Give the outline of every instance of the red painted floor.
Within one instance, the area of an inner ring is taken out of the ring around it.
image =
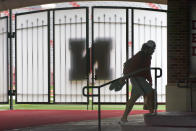
[[[75,122],[85,120],[96,120],[97,118],[97,111],[77,110],[14,110],[12,111],[0,111],[0,130],[12,129],[29,127],[36,126],[52,124],[56,124],[68,122]],[[102,114],[102,118],[120,117],[123,113],[125,111],[119,110],[103,110],[101,116]],[[138,110],[133,110],[130,115],[137,114],[141,114],[148,113],[148,111]]]

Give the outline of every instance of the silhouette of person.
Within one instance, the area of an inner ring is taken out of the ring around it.
[[[132,87],[131,98],[127,101],[125,110],[123,115],[119,123],[122,124],[128,121],[127,120],[128,115],[131,111],[135,103],[140,96],[149,96],[153,97],[153,92],[154,92],[152,88],[152,78],[150,70],[152,54],[153,54],[156,47],[156,45],[154,41],[150,40],[148,41],[142,45],[141,51],[140,51],[137,53],[131,58],[127,60],[124,64],[123,74],[125,75],[145,68],[149,68],[149,69],[141,71],[137,73],[130,77],[130,80],[132,84]],[[151,104],[148,104],[152,106],[153,100],[154,99],[149,99]],[[152,108],[150,109],[149,109],[151,113],[153,112]],[[146,108],[148,107],[143,107]]]

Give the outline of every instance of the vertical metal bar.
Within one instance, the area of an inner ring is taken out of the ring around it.
[[[33,31],[34,27],[33,26],[33,22],[31,23],[32,25],[32,103],[33,101],[33,93],[34,81],[34,77],[33,73],[34,75],[34,71],[33,58],[34,58],[33,55],[34,50],[33,49],[34,40]]]
[[[55,31],[56,33],[55,28],[55,11],[53,11],[53,103],[55,103],[55,93],[56,95],[55,90]]]
[[[40,69],[39,68],[39,51],[38,47],[39,43],[39,20],[37,17],[37,46],[36,44],[37,48],[37,84],[36,82],[37,86],[37,94],[39,89],[39,78],[38,74]],[[38,102],[39,100],[39,94],[38,94],[37,99]]]
[[[115,23],[115,43],[114,41],[115,46],[114,44],[115,50],[115,79],[116,77],[116,67],[117,63],[116,52],[116,44],[117,44],[116,40],[117,34],[116,35],[117,31],[117,28],[116,30],[117,27],[116,28],[117,25],[117,15],[115,13],[114,17]]]
[[[3,87],[3,90],[2,88],[3,91],[2,90],[3,95],[3,103],[4,101],[4,85],[5,85],[4,81],[5,77],[4,79],[5,76],[4,75],[5,74],[4,69],[5,67],[4,66],[5,62],[4,64],[5,59],[4,61],[5,57],[4,48],[5,41],[4,43],[5,39],[4,41],[4,36],[5,32],[4,34],[4,28],[2,28],[2,47],[3,45],[2,49],[2,53],[3,65],[2,63],[3,68],[3,83],[2,81],[3,85],[2,83]]]
[[[157,22],[157,18],[155,16],[155,42],[157,42],[157,26],[158,28]],[[157,50],[155,53],[155,67],[157,67]]]
[[[28,53],[29,53],[28,50],[28,44],[29,46],[28,37],[28,20],[26,20],[27,28],[26,39],[28,40],[26,41],[27,47],[26,51],[27,53],[27,86],[26,84],[27,92],[27,103],[28,101],[28,86],[29,82],[28,79],[29,77],[28,78],[29,73],[28,69],[29,71],[28,64],[29,66],[28,60],[28,56],[29,58]]]
[[[150,26],[149,24],[150,28],[150,40],[152,40],[151,31],[151,26],[152,28],[151,21],[152,20],[149,20]]]
[[[106,33],[106,29],[105,24],[106,26],[105,20],[106,14],[103,15],[104,19],[103,25],[104,27],[104,40],[106,36],[105,31]]]
[[[145,24],[146,20],[145,22],[146,18],[144,15],[144,42],[146,42],[146,30],[145,32],[146,26],[146,22]],[[139,44],[141,44],[140,42]]]
[[[8,70],[8,65],[9,65],[8,59],[10,58],[8,57],[9,53],[8,52],[9,52],[9,49],[8,49],[8,40],[9,40],[8,36],[7,35],[8,35],[8,17],[6,17],[6,34],[7,34],[6,37],[7,37],[7,41],[6,41],[7,57],[6,58],[7,58],[6,62],[7,62],[7,67],[6,70],[7,70],[7,94],[9,89],[9,70]],[[9,96],[7,95],[7,102],[9,102]],[[16,75],[16,70],[15,70],[15,75],[18,76]],[[15,77],[15,81],[17,77]],[[15,29],[15,32],[16,32],[16,29]],[[16,84],[15,84],[15,87],[16,87]],[[17,98],[17,95],[16,95],[16,98]],[[16,21],[15,24],[16,24]],[[16,25],[15,26],[16,27]],[[16,39],[15,40],[16,41]],[[16,42],[15,42],[16,43]],[[15,44],[16,45],[16,44]],[[15,46],[16,47],[16,46]],[[16,49],[16,48],[15,48]],[[16,62],[16,61],[15,61]]]
[[[82,17],[80,17],[80,24],[79,22],[81,30],[80,31],[80,38],[82,41],[82,37],[83,35],[82,34],[83,30],[82,25],[83,27],[82,21]],[[85,81],[81,80],[81,85],[83,88],[83,82]],[[87,57],[87,50],[84,48],[85,52],[86,52],[86,56],[84,57]],[[83,95],[81,95],[81,101],[83,101]],[[84,47],[85,47],[86,47],[86,43],[84,43]],[[87,75],[85,74],[84,73],[85,77],[84,79],[88,77],[85,76]],[[87,63],[87,60],[85,59],[86,60],[85,63]],[[87,37],[87,36],[86,35],[86,37]],[[87,70],[86,69],[86,71],[87,71]]]
[[[78,38],[77,33],[77,23],[78,25],[77,20],[77,15],[75,15],[75,38],[77,39]]]
[[[24,95],[23,91],[24,85],[24,78],[23,74],[24,76],[24,72],[23,61],[24,63],[23,52],[24,54],[23,49],[24,49],[23,46],[24,42],[23,44],[23,24],[21,24],[21,40],[22,54],[22,102],[24,99]],[[15,21],[17,21],[16,19]],[[17,34],[17,33],[16,32],[16,34]],[[16,42],[17,42],[17,41],[16,40]],[[16,53],[16,55],[17,55],[17,54]]]
[[[82,17],[80,17],[80,23],[81,27],[80,36],[81,40],[83,35],[82,34],[83,29],[82,24],[83,26],[82,21]]]
[[[67,41],[66,43],[67,38],[66,34],[67,36],[66,25],[66,18],[68,17],[64,16],[65,22],[65,29],[64,27],[65,33],[65,95],[66,93],[66,81],[67,83],[66,79],[67,81],[67,76],[66,72],[67,68],[66,63],[67,58],[66,57],[67,55],[66,54],[67,50],[66,52],[67,48],[66,49],[67,43]],[[65,97],[65,101],[67,101],[66,98],[66,94]]]
[[[72,22],[71,24],[72,19],[70,17],[70,40],[72,36],[72,27],[71,29]],[[71,82],[71,86],[70,90],[71,96],[70,94],[71,100],[72,103],[72,87],[73,89],[72,84],[72,80]]]
[[[122,74],[122,43],[123,45],[122,39],[123,35],[122,37],[122,27],[123,29],[122,24],[122,17],[120,17],[120,70]]]
[[[115,13],[114,18],[115,22],[114,26],[115,24],[115,30],[114,28],[115,32],[114,30],[115,34],[114,46],[115,50],[115,57],[114,55],[115,59],[115,80],[116,78],[116,74],[117,70],[116,72],[117,68],[116,70],[117,60],[116,55],[117,57],[116,52],[117,54],[116,50],[117,38],[116,40],[117,36],[117,28],[116,30],[117,22],[117,18],[116,20],[117,16]],[[117,99],[116,97],[116,94],[114,95],[115,97],[115,103]]]
[[[132,42],[131,49],[131,57],[133,57],[134,53],[134,9],[132,9],[131,12],[131,38]],[[127,87],[128,89],[128,91],[127,91],[129,95],[129,87]],[[128,55],[130,54],[127,54],[127,60],[129,56]],[[128,82],[129,79],[127,79],[127,83],[129,83],[129,80]],[[127,102],[129,98],[129,97],[128,95],[127,98]],[[127,50],[129,51],[128,48]],[[128,16],[129,16],[129,15],[128,14]],[[128,20],[129,20],[129,19],[128,18]],[[129,21],[128,22],[129,24]],[[127,26],[128,26],[128,25],[127,24]],[[128,30],[128,32],[129,32],[129,31]]]
[[[155,113],[157,113],[157,100],[158,102],[157,97],[157,77],[158,79],[157,74],[157,69],[155,67],[155,94],[154,92],[155,98],[155,103],[154,104],[155,108],[153,109],[155,109]]]
[[[100,19],[102,18],[98,17],[98,38],[100,38]]]
[[[92,66],[92,86],[94,86],[94,76],[95,78],[94,73],[94,7],[92,7],[92,44],[91,48],[92,52],[91,50],[92,60],[92,64],[91,62]],[[94,103],[93,105],[94,101],[94,98],[92,97],[92,109],[93,111],[93,107]],[[92,94],[93,96],[93,88],[92,90]]]
[[[134,9],[132,9],[131,18],[131,24],[132,30],[131,30],[132,44],[132,57],[134,54]]]
[[[126,60],[128,60],[129,56],[129,10],[130,9],[126,8]],[[127,79],[126,86],[126,101],[128,101],[129,97],[129,81],[128,80],[130,79]]]
[[[109,17],[109,38],[112,38],[111,31],[111,25],[112,25],[111,21],[111,17]],[[110,90],[110,101],[111,101],[113,96]]]
[[[98,87],[98,131],[101,131],[101,109],[100,96],[100,87]]]
[[[141,44],[140,37],[140,18],[138,18],[138,41],[139,49],[141,49],[140,42]]]
[[[100,21],[101,18],[100,18],[100,16],[98,17],[98,36],[97,36],[97,39],[99,39],[101,35],[100,35],[100,32],[101,32],[100,30],[101,30],[101,26],[100,25],[101,25],[101,21]],[[100,80],[96,80],[96,83],[98,81],[98,85],[100,85]],[[95,51],[94,55],[95,54],[95,57],[97,56],[97,52]],[[95,74],[95,78],[97,77],[97,75]],[[96,46],[95,46],[95,50],[96,50]],[[98,68],[100,68],[98,67]],[[96,58],[95,58],[96,59]],[[96,72],[95,72],[96,73]],[[99,76],[98,76],[99,77]]]
[[[86,52],[87,50],[86,59],[87,62],[86,67],[86,75],[87,83],[87,87],[89,87],[89,76],[90,66],[89,67],[90,63],[90,59],[89,61],[90,56],[89,53],[89,9],[87,6],[86,11]],[[89,88],[87,90],[88,97],[87,95],[87,111],[89,107]]]
[[[163,58],[162,57],[163,53],[162,55],[163,51],[162,52],[163,49],[163,41],[162,43],[163,39],[163,31],[162,33],[163,29],[162,31],[163,26],[162,25],[162,20],[161,23],[161,44],[160,42],[161,46],[161,69],[163,66],[163,62],[162,64]],[[163,87],[162,89],[163,85],[163,76],[161,79],[161,101],[162,99],[162,95],[163,93],[162,91]]]
[[[106,37],[106,24],[105,19],[106,15],[104,13],[104,24],[103,22],[104,26],[104,40]],[[106,102],[106,98],[105,91],[106,93],[106,88],[104,88],[104,92],[103,96],[104,94],[103,98],[104,96],[104,101],[101,102]],[[105,84],[105,79],[104,82]]]
[[[78,25],[77,20],[77,15],[75,15],[75,39],[77,40],[78,39],[77,34],[77,23]],[[77,104],[77,96],[78,98],[77,93],[77,86],[78,88],[77,83],[77,79],[76,81],[76,85],[75,92],[76,102]]]
[[[47,14],[48,24],[47,22],[48,26],[47,24],[48,28],[48,103],[50,103],[50,89],[51,91],[50,87],[52,86],[50,86],[51,80],[51,73],[50,69],[51,65],[50,67],[51,62],[50,64],[51,60],[50,59],[50,47],[51,49],[50,42],[50,11],[48,11]]]
[[[13,82],[12,84],[13,79],[12,72],[13,74],[12,69],[12,37],[9,38],[10,42],[10,110],[13,110],[13,94],[12,96],[13,92]],[[9,28],[10,26],[9,30],[10,28],[9,33],[12,34],[12,11],[13,10],[9,9]]]
[[[59,50],[60,58],[60,62],[59,66],[60,70],[60,102],[62,102],[62,81],[61,74],[62,66],[61,61],[62,57],[61,59],[62,54],[60,53],[62,53],[62,49],[61,44],[62,46],[61,37],[61,19],[59,19],[59,40],[60,52]]]
[[[42,19],[42,83],[43,95],[42,93],[43,97],[43,103],[44,101],[44,22]]]
[[[122,74],[122,44],[123,44],[122,39],[123,35],[122,37],[122,27],[123,29],[122,24],[122,17],[120,17],[120,71]],[[122,103],[122,97],[123,99],[122,94],[122,89],[121,92],[121,96],[120,94],[121,101]]]

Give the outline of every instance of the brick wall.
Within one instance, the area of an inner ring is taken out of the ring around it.
[[[189,70],[189,42],[189,29],[190,25],[189,21],[189,6],[188,4],[189,0],[168,0],[168,83],[176,83],[179,79],[183,79],[183,78],[188,76]]]

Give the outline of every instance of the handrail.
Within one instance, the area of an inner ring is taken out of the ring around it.
[[[85,89],[90,88],[101,88],[114,82],[120,79],[126,79],[140,72],[151,69],[152,71],[152,69],[157,70],[161,71],[159,72],[161,73],[157,76],[154,77],[158,78],[162,76],[162,69],[157,67],[152,67],[150,68],[144,68],[136,71],[132,73],[128,74],[116,79],[103,84],[99,86],[84,86],[83,89],[83,96],[95,96],[96,97],[97,96],[98,98],[98,95],[93,95],[95,94],[89,95],[90,94],[85,94]]]
[[[136,74],[137,73],[141,72],[145,70],[155,70],[155,92],[157,89],[157,78],[161,77],[162,75],[162,69],[157,67],[153,67],[149,68],[146,68],[140,69],[132,73],[125,75],[124,76],[111,81],[103,84],[99,86],[87,86],[83,87],[82,94],[83,92],[83,96],[87,96],[87,97],[91,96],[94,97],[98,97],[98,131],[101,131],[101,108],[100,97],[101,93],[100,95],[100,89],[105,86],[110,84],[120,79],[126,79]],[[98,94],[85,94],[85,89],[89,89],[90,88],[94,89],[97,88],[98,90]],[[155,108],[155,112],[157,112],[157,93],[154,94],[156,94],[155,97],[155,105],[154,103]],[[160,72],[159,76],[158,74],[157,76],[157,70],[161,71]]]

